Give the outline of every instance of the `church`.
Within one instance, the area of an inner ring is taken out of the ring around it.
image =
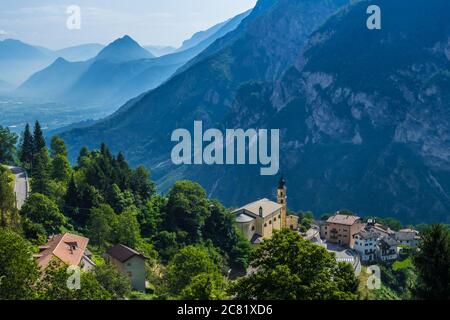
[[[261,243],[265,239],[270,239],[275,231],[287,228],[297,230],[299,221],[297,216],[287,215],[286,179],[281,178],[278,185],[277,192],[277,202],[275,202],[265,198],[248,204],[232,212],[236,215],[236,224],[243,234],[251,243],[256,245]]]

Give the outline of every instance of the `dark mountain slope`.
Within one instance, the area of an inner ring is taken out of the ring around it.
[[[144,163],[153,169],[156,177],[161,177],[174,169],[170,164],[170,135],[175,128],[192,128],[194,120],[203,120],[206,126],[212,126],[223,121],[232,109],[236,92],[242,85],[255,80],[265,81],[273,79],[276,74],[281,74],[286,67],[292,65],[312,32],[348,1],[339,0],[333,1],[293,0],[262,0],[247,18],[245,18],[238,28],[217,41],[202,54],[203,60],[194,63],[186,70],[181,72],[159,87],[140,98],[132,105],[93,127],[68,132],[64,136],[73,151],[77,150],[84,144],[94,147],[101,141],[105,141],[116,150],[123,150],[134,163]]]
[[[406,223],[435,222],[450,222],[450,22],[448,14],[450,7],[449,1],[439,0],[428,3],[418,0],[408,1],[376,1],[383,11],[383,26],[381,31],[371,31],[365,28],[367,7],[371,2],[365,1],[334,17],[312,37],[310,43],[296,63],[274,87],[261,84],[242,89],[242,96],[235,106],[235,114],[229,116],[227,126],[257,126],[283,129],[282,142],[282,171],[289,179],[289,200],[292,207],[322,213],[348,208],[363,215],[395,216]],[[228,191],[232,186],[237,194],[242,194],[249,185],[240,181],[239,186],[225,181],[215,191],[215,196],[228,198]],[[214,185],[222,175],[233,176],[233,172],[217,174],[207,173],[208,178],[192,172],[199,180],[210,179],[209,185]],[[268,181],[263,180],[250,193],[268,193],[271,187]],[[257,111],[249,101],[254,96],[262,97],[259,106],[270,106]],[[256,112],[260,116],[249,121],[241,115]],[[249,181],[258,181],[257,175],[247,177]]]
[[[450,1],[436,0],[431,3],[419,0],[405,1],[380,0],[375,3],[382,8],[383,29],[371,31],[366,28],[366,8],[373,1],[363,1],[333,17],[323,27],[317,17],[304,9],[296,11],[302,5],[310,5],[310,10],[318,9],[310,1],[260,1],[259,5],[237,30],[218,41],[203,54],[206,58],[194,64],[162,86],[141,98],[118,114],[93,127],[74,131],[65,135],[73,150],[87,143],[92,147],[103,141],[125,152],[136,164],[143,163],[151,167],[163,191],[174,179],[189,178],[201,182],[211,193],[231,206],[236,206],[259,197],[273,194],[276,177],[259,177],[259,167],[201,166],[173,167],[170,160],[170,134],[174,128],[192,128],[193,120],[203,120],[206,126],[252,128],[281,128],[281,171],[289,180],[289,206],[294,209],[312,210],[318,214],[348,208],[363,215],[395,216],[406,223],[435,222],[450,222],[450,18]],[[306,20],[312,29],[311,16],[318,28],[305,48],[300,44],[298,26]],[[269,80],[282,73],[283,77],[273,83]],[[283,65],[295,64],[283,74]],[[293,50],[298,58],[292,60]]]

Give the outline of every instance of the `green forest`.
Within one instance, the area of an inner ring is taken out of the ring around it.
[[[47,143],[40,125],[37,121],[32,129],[28,124],[20,137],[0,126],[0,165],[17,165],[27,170],[31,181],[31,192],[20,211],[15,209],[14,178],[6,167],[0,166],[0,299],[82,300],[137,299],[162,299],[219,300],[234,299],[341,300],[398,298],[421,299],[450,298],[450,237],[448,228],[440,225],[423,226],[423,240],[417,253],[407,253],[401,263],[386,266],[383,272],[384,287],[376,293],[365,293],[350,264],[336,261],[333,255],[323,248],[303,239],[299,233],[289,230],[278,231],[273,238],[253,248],[236,227],[234,215],[217,200],[209,199],[205,190],[198,184],[191,181],[177,181],[166,194],[159,194],[149,172],[145,167],[130,168],[123,153],[112,154],[107,145],[101,144],[98,150],[81,149],[76,162],[71,166],[64,141],[56,135]],[[31,257],[51,236],[65,231],[89,237],[89,250],[93,253],[95,268],[89,272],[81,272],[81,290],[72,290],[67,287],[67,267],[54,263],[42,271]],[[129,280],[102,257],[105,251],[116,244],[123,244],[146,255],[147,293],[132,292]],[[306,229],[313,219],[309,212],[302,219],[302,227]],[[401,297],[395,291],[409,293]]]

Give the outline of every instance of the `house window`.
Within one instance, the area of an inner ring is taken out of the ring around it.
[[[256,230],[255,229],[255,226],[252,226],[252,231]]]
[[[128,272],[127,274],[129,275],[127,276],[131,278],[132,276],[132,272]]]
[[[265,222],[264,227],[267,227],[267,223],[266,224]]]
[[[277,217],[281,219],[281,215],[280,215]]]
[[[269,221],[269,225],[273,224],[272,223],[272,221]]]
[[[127,262],[127,266],[129,266],[129,267],[133,265],[129,262],[128,264]]]
[[[276,216],[274,219],[274,222],[278,221],[277,220]]]

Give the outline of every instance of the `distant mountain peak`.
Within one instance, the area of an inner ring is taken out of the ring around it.
[[[68,63],[68,61],[62,57],[58,57],[54,62],[55,64],[58,63]]]
[[[107,46],[97,55],[96,60],[107,60],[113,62],[122,62],[136,60],[154,58],[152,54],[143,48],[133,39],[130,36],[126,35],[114,41]]]

